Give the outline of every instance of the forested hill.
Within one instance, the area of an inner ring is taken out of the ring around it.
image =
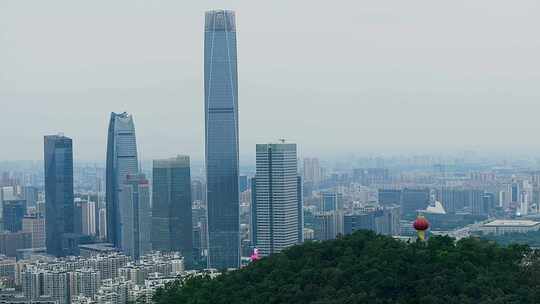
[[[365,231],[361,231],[334,241],[319,242],[309,242],[268,258],[257,261],[243,269],[227,273],[215,279],[203,278],[191,278],[181,288],[178,282],[158,291],[155,296],[156,304],[186,303],[210,303],[214,304],[251,303],[406,303],[416,304],[443,303],[447,304],[482,303],[540,303],[540,268],[534,253],[526,246],[514,246],[502,247],[492,242],[469,238],[456,243],[450,237],[432,237],[427,244],[417,243],[409,244]]]

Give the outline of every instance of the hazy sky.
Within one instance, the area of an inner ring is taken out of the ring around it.
[[[239,71],[239,104],[241,155],[249,161],[256,144],[284,137],[298,143],[303,155],[407,151],[412,152],[473,149],[490,150],[540,151],[540,5],[538,0],[354,1],[268,1],[246,0],[241,1],[173,0],[162,1],[108,0],[77,1],[73,0],[0,0],[0,160],[42,159],[43,135],[61,131],[74,139],[75,158],[81,160],[104,160],[109,111],[128,111],[134,114],[140,156],[145,159],[171,156],[178,153],[189,154],[195,159],[203,159],[203,35],[204,11],[213,8],[229,8],[237,11]]]

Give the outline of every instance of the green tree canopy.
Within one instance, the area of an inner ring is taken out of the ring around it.
[[[495,243],[473,238],[464,239],[457,242],[448,237],[433,237],[426,243],[407,243],[366,231],[359,231],[336,240],[321,242],[309,242],[255,262],[242,269],[225,273],[217,278],[197,277],[186,280],[183,284],[176,282],[158,290],[154,298],[157,304],[188,303],[192,304],[271,303],[435,303],[455,304],[474,303],[540,303],[540,272],[535,254],[528,246],[516,245],[502,247]]]

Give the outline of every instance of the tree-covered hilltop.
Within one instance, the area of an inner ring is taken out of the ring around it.
[[[321,242],[311,242],[291,248],[282,253],[255,262],[243,269],[226,273],[214,279],[203,277],[188,279],[182,287],[178,282],[156,292],[155,301],[159,304],[188,303],[198,304],[265,303],[429,303],[461,304],[468,303],[540,303],[540,268],[535,255],[527,246],[514,245],[503,247],[491,242],[473,238],[464,239],[457,242],[448,237],[432,237],[427,244],[417,243],[408,244],[389,237],[377,235],[371,232],[360,231],[336,240]]]

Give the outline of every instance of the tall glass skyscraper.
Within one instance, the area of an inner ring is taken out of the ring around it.
[[[302,217],[298,214],[302,207],[299,195],[298,185],[296,144],[290,143],[274,143],[270,144],[256,144],[256,173],[253,191],[252,213],[254,218],[252,229],[253,241],[264,257],[279,252],[288,247],[297,244],[302,241],[301,234]]]
[[[116,114],[118,113],[111,113],[108,134],[107,152],[106,175],[106,194],[107,240],[118,248],[121,247],[120,220],[119,207],[120,209],[119,198],[119,194],[128,175],[135,175],[139,172],[138,163],[135,130],[132,116],[126,113]]]
[[[205,133],[207,193],[208,233],[208,267],[217,268],[239,268],[240,258],[238,170],[239,159],[238,144],[238,90],[236,36],[235,15],[233,11],[223,10],[206,11],[205,22],[204,84],[205,92]]]
[[[176,156],[178,157],[168,159],[154,160],[153,167],[152,208],[152,245],[154,250],[165,252],[170,251],[175,251],[182,252],[185,260],[186,266],[190,267],[192,263],[193,251],[193,235],[192,212],[190,166],[189,156]]]
[[[46,227],[46,245],[47,253],[56,256],[63,256],[67,254],[64,242],[68,234],[73,234],[74,230],[74,203],[73,180],[73,160],[72,139],[62,135],[44,136],[45,201]]]
[[[119,199],[121,205],[120,212],[120,217],[121,249],[126,254],[137,260],[143,255],[151,251],[151,216],[149,183],[144,174],[136,174],[134,175],[128,174],[121,188]]]

